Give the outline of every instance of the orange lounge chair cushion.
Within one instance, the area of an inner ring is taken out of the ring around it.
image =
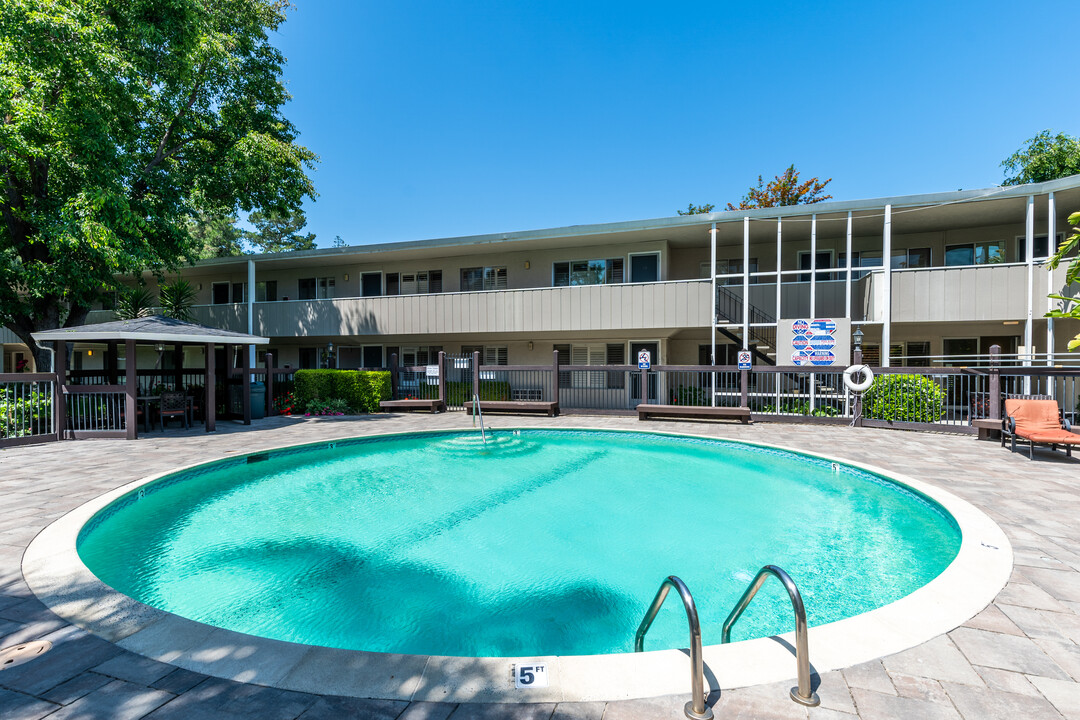
[[[1038,400],[1008,399],[1005,404],[1006,414],[1015,420],[1015,435],[1037,442],[1066,444],[1080,444],[1080,436],[1062,428],[1057,403],[1053,400]]]

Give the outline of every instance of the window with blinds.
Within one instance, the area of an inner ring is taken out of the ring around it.
[[[623,258],[570,261],[557,262],[553,263],[553,286],[557,287],[622,283],[625,282],[624,263]]]
[[[439,293],[443,292],[442,275],[441,269],[415,272],[391,273],[386,273],[386,295],[403,295]]]
[[[507,290],[507,268],[503,267],[477,267],[461,269],[461,292],[471,292],[491,290]]]

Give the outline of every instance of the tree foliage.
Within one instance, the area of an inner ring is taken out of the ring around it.
[[[713,211],[716,205],[712,204],[694,205],[693,203],[689,203],[686,211],[681,210],[677,211],[679,216],[685,216],[701,214],[707,214]]]
[[[1064,240],[1055,253],[1047,262],[1050,268],[1056,269],[1066,257],[1072,256],[1067,267],[1065,281],[1067,286],[1080,285],[1080,255],[1075,254],[1080,245],[1080,211],[1069,216],[1068,221],[1074,228],[1073,234]],[[1062,294],[1052,294],[1048,296],[1062,302],[1062,309],[1047,312],[1046,317],[1080,319],[1080,302],[1076,295],[1070,297]],[[1074,350],[1080,349],[1080,333],[1068,342],[1068,350]]]
[[[306,224],[306,217],[303,211],[299,209],[292,213],[280,213],[271,211],[267,213],[257,212],[251,214],[248,219],[255,227],[255,231],[244,231],[244,238],[252,247],[262,252],[273,253],[315,249],[315,233],[299,234]]]
[[[0,323],[12,329],[43,360],[30,332],[81,323],[102,287],[116,286],[115,275],[176,269],[183,260],[197,257],[199,246],[190,234],[188,221],[199,213],[228,217],[238,211],[290,213],[315,192],[306,172],[317,158],[296,142],[297,131],[280,112],[288,97],[281,80],[283,57],[268,37],[285,20],[286,0],[3,0],[0,4],[0,171],[7,190],[0,200]]]
[[[189,281],[178,277],[170,283],[162,285],[159,290],[159,300],[164,316],[185,322],[192,322],[194,318],[192,311],[197,296],[196,291]]]
[[[822,181],[815,177],[805,181],[799,182],[799,173],[793,164],[782,173],[766,184],[760,174],[756,187],[751,187],[738,206],[728,203],[727,210],[740,210],[816,203],[831,199],[831,195],[824,194],[824,190],[832,178]]]
[[[209,215],[205,213],[200,213],[189,221],[188,230],[194,244],[199,259],[237,256],[243,253],[243,231],[237,228],[237,215]]]
[[[1044,130],[1029,140],[1016,152],[1001,163],[1006,175],[1003,185],[1015,185],[1042,182],[1073,175],[1080,174],[1080,139],[1064,133],[1052,134],[1050,130]]]

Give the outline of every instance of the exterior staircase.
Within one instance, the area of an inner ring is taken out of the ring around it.
[[[717,285],[717,316],[715,320],[718,332],[740,346],[742,345],[742,328],[721,327],[722,323],[742,324],[743,320],[743,298],[723,285]],[[776,365],[776,328],[752,327],[747,328],[749,332],[748,345],[750,350],[758,360],[767,365]],[[749,305],[749,323],[774,323],[775,319],[755,306]]]

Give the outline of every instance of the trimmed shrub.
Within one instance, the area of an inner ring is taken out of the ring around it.
[[[940,419],[945,413],[945,391],[927,376],[904,374],[883,374],[875,377],[873,384],[863,397],[863,418],[893,421],[932,423]]]
[[[481,400],[488,401],[506,401],[511,399],[511,388],[509,383],[501,381],[481,380],[478,394]],[[447,404],[453,406],[463,406],[473,401],[473,385],[471,381],[446,382]],[[416,391],[419,398],[424,399],[433,399],[438,397],[438,385],[428,385],[422,382]]]
[[[298,370],[295,374],[295,407],[306,407],[315,400],[327,401],[342,400],[353,412],[368,413],[379,411],[379,401],[390,398],[390,373],[385,371],[371,371],[321,369],[317,370]]]

